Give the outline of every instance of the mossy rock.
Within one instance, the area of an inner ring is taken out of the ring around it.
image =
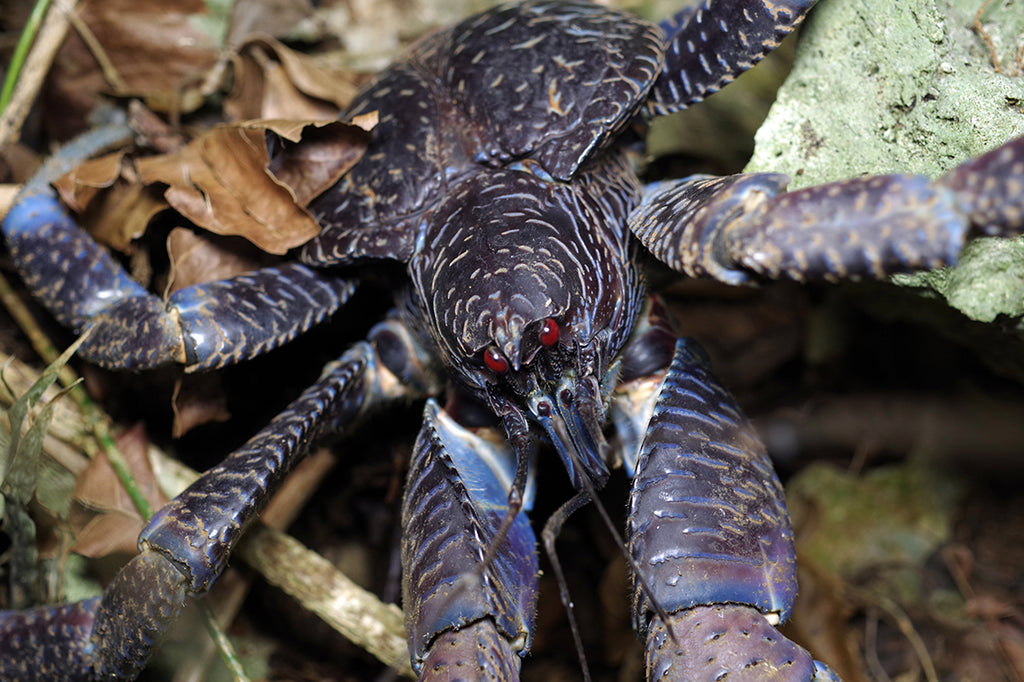
[[[864,174],[907,172],[933,177],[1012,138],[1024,135],[1024,77],[1013,73],[1018,46],[1024,43],[1024,13],[1017,2],[992,2],[981,18],[1002,70],[998,70],[986,40],[974,29],[975,14],[982,4],[982,0],[825,0],[816,8],[805,26],[793,71],[756,140],[756,152],[747,170],[788,172],[794,188]],[[1019,320],[1024,313],[1024,244],[1018,241],[980,240],[970,246],[957,268],[897,279],[899,285],[935,292],[971,320],[990,322],[1002,316],[1018,320],[1008,327],[1024,332]]]

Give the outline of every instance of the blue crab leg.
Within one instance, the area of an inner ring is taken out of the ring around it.
[[[691,342],[679,340],[669,368],[651,396],[656,401],[636,411],[637,418],[646,423],[629,501],[628,546],[648,589],[634,579],[634,625],[647,639],[648,680],[711,681],[742,675],[743,680],[785,680],[790,681],[833,680],[835,674],[773,628],[789,617],[796,594],[796,556],[782,489],[764,447],[730,395],[712,378],[701,351]],[[663,622],[654,603],[669,617]],[[675,641],[668,636],[667,629],[674,631]]]
[[[416,443],[403,504],[403,601],[414,667],[422,680],[478,679],[483,680],[518,680],[519,656],[529,648],[536,604],[538,566],[534,535],[526,515],[532,499],[532,482],[524,495],[524,504],[491,561],[484,561],[508,510],[508,498],[517,465],[512,448],[497,444],[501,439],[483,438],[461,427],[432,401],[428,401],[422,430]]]
[[[782,39],[796,28],[817,0],[706,0],[698,6],[688,7],[661,25],[668,38],[664,64],[651,92],[647,110],[651,115],[661,115],[679,111],[717,91],[755,64],[776,47]]]
[[[776,174],[751,174],[720,177],[699,176],[676,182],[657,183],[646,187],[643,202],[630,217],[630,227],[654,255],[673,268],[694,276],[710,276],[734,285],[758,278],[831,281],[868,278],[878,279],[897,272],[954,264],[970,231],[1011,236],[1024,230],[1024,138],[1018,138],[932,181],[922,176],[892,175],[857,178],[785,192],[787,177]]]
[[[101,599],[50,609],[0,613],[0,679],[133,679],[188,600],[203,595],[224,570],[230,552],[249,523],[254,520],[289,470],[305,455],[311,443],[326,435],[340,433],[368,410],[394,400],[406,400],[421,393],[400,381],[401,376],[411,377],[416,349],[410,346],[404,360],[397,348],[408,336],[398,324],[386,321],[371,331],[371,342],[358,343],[325,369],[321,379],[248,442],[202,476],[154,516],[139,537],[139,554],[120,571]],[[40,660],[53,668],[39,670]],[[374,346],[388,349],[379,356]],[[430,383],[425,374],[420,381]]]
[[[190,370],[216,368],[254,357],[291,339],[334,313],[351,294],[355,284],[337,275],[324,274],[297,263],[266,268],[231,279],[183,288],[164,301],[133,281],[111,255],[80,228],[62,207],[48,183],[67,169],[74,157],[82,158],[124,136],[126,129],[117,127],[83,137],[27,184],[1,225],[13,262],[34,297],[45,305],[58,320],[78,333],[92,330],[79,354],[109,368],[140,369],[171,363],[183,364]]]

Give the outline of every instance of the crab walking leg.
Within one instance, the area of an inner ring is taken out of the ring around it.
[[[203,595],[225,568],[231,551],[249,523],[256,518],[281,481],[318,438],[343,431],[369,410],[395,400],[408,400],[420,393],[400,383],[369,342],[360,342],[326,368],[323,377],[247,443],[204,474],[152,518],[138,539],[140,553],[117,575],[102,598],[68,606],[0,614],[0,679],[133,679],[189,599]],[[377,345],[388,344],[388,366],[395,369],[396,338],[408,338],[403,329],[386,321],[370,332]]]
[[[518,680],[519,656],[529,649],[536,603],[538,566],[535,539],[526,514],[532,499],[532,478],[524,495],[524,504],[500,546],[491,552],[495,534],[508,512],[508,498],[517,465],[513,450],[460,427],[431,400],[425,408],[424,425],[416,442],[403,504],[403,600],[413,666],[423,680]],[[485,567],[485,555],[494,555]]]
[[[681,339],[676,345],[674,357],[657,392],[638,457],[629,504],[628,541],[630,551],[649,588],[634,580],[634,617],[636,629],[647,637],[647,679],[690,681],[728,679],[801,681],[834,679],[830,670],[772,627],[789,617],[796,594],[796,560],[792,533],[781,486],[762,444],[730,395],[712,377],[701,352],[690,342]],[[652,601],[667,615],[669,622],[662,622]],[[666,632],[672,627],[676,643]]]
[[[785,192],[787,177],[777,174],[749,174],[720,177],[697,176],[680,181],[657,183],[646,187],[643,202],[629,218],[630,227],[654,255],[673,268],[694,276],[710,276],[728,283],[744,283],[758,277],[803,280],[879,279],[894,273],[953,264],[972,229],[984,234],[1011,235],[1024,232],[1024,138],[1018,138],[954,169],[934,182],[922,176],[890,175],[857,178]]]
[[[1024,232],[1024,136],[1011,141],[958,166],[939,178],[937,184],[953,192],[962,211],[969,216],[972,227],[981,233],[992,236],[1017,236]]]
[[[133,280],[106,250],[85,233],[65,211],[48,184],[74,161],[108,145],[120,128],[85,135],[26,185],[2,223],[2,230],[15,265],[33,296],[44,304],[59,321],[79,333],[92,330],[79,354],[109,368],[142,369],[176,362],[192,369],[207,369],[225,366],[260,354],[291,339],[333,314],[355,289],[352,281],[295,263],[263,269],[223,281],[186,287],[163,301]]]
[[[717,91],[753,66],[776,47],[782,39],[794,30],[817,0],[705,0],[701,5],[686,8],[661,25],[669,37],[663,65],[646,104],[649,114],[662,115],[679,111]]]

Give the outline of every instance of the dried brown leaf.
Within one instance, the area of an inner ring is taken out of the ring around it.
[[[75,212],[84,212],[100,191],[112,186],[122,173],[122,166],[126,152],[123,150],[85,161],[58,179],[53,184],[64,203]]]
[[[337,181],[362,157],[370,137],[369,133],[358,122],[354,124],[307,128],[303,134],[301,143],[287,146],[275,156],[270,166],[271,172],[282,182],[291,187],[299,204],[305,205]],[[370,128],[375,122],[375,117],[371,117]]]
[[[239,126],[260,129],[266,129],[290,142],[297,143],[303,140],[312,129],[335,129],[342,132],[346,132],[353,127],[360,129],[351,132],[357,135],[360,130],[367,132],[371,131],[377,122],[377,112],[371,112],[354,118],[350,123],[342,122],[335,119],[323,120],[309,120],[273,119],[249,121],[240,123]],[[368,141],[368,137],[358,137],[364,144]]]
[[[77,13],[99,47],[87,45],[74,30],[59,53],[50,77],[47,106],[42,108],[51,128],[65,134],[88,127],[84,117],[103,95],[112,91],[121,96],[139,96],[159,111],[187,112],[197,108],[205,98],[199,87],[220,56],[219,36],[223,35],[223,19],[213,16],[204,0],[89,0],[78,5]]]
[[[63,200],[71,210],[80,213],[79,222],[97,241],[122,253],[131,253],[132,241],[142,236],[155,215],[168,208],[168,204],[159,193],[140,184],[130,167],[126,167],[126,151],[120,151],[84,162],[57,180],[54,185]]]
[[[351,72],[323,66],[315,57],[294,51],[273,38],[265,37],[255,37],[247,44],[262,47],[275,55],[298,90],[311,97],[333,103],[340,110],[348,106],[358,89],[355,77]]]
[[[265,251],[282,254],[316,235],[319,228],[311,215],[295,203],[288,189],[277,181],[265,170],[269,160],[261,131],[233,126],[219,126],[193,141],[178,153],[138,160],[137,165],[142,180],[147,183],[161,182],[169,185],[164,194],[171,205],[195,224],[218,234],[244,236]]]
[[[98,241],[120,252],[127,253],[132,252],[132,242],[142,236],[155,216],[169,207],[161,192],[152,187],[148,187],[138,184],[118,183],[101,195],[94,210],[90,211],[85,224],[91,235]]]
[[[199,233],[183,228],[174,228],[167,237],[167,251],[171,265],[171,276],[167,294],[192,285],[228,278],[254,270],[269,264],[276,260],[247,241],[205,233]]]
[[[77,480],[74,495],[76,504],[71,517],[72,527],[77,537],[73,551],[88,556],[101,556],[111,551],[121,551],[127,547],[133,551],[143,522],[131,499],[106,458],[102,455],[94,458]],[[160,508],[169,500],[159,489],[148,457],[148,439],[141,425],[121,432],[115,440],[139,489],[153,508]]]
[[[99,456],[93,459],[77,481],[74,496],[76,500],[87,508],[103,511],[118,511],[130,515],[138,515],[134,505],[105,456]],[[156,482],[148,456],[149,442],[143,426],[139,425],[121,432],[115,437],[115,441],[140,490],[149,502],[157,507],[167,503],[167,499],[161,492]]]
[[[224,103],[226,113],[233,118],[272,118],[328,119],[337,115],[338,108],[331,103],[309,97],[297,89],[279,63],[268,59],[252,59],[257,68],[245,67],[244,73],[257,80],[247,85],[239,83],[239,93],[248,95],[248,103],[240,100],[236,103],[233,99]],[[249,62],[251,58],[242,57],[241,61]]]
[[[174,419],[172,434],[174,438],[179,438],[193,428],[207,423],[227,421],[231,415],[227,408],[227,401],[223,391],[220,376],[216,373],[186,374],[179,378],[176,383],[172,400]]]
[[[97,558],[116,553],[133,553],[137,551],[138,536],[145,525],[141,518],[109,513],[91,517],[86,523],[77,530],[75,543],[72,549],[75,553],[92,558]]]
[[[269,36],[257,36],[243,45],[233,60],[236,87],[224,103],[225,113],[236,120],[259,118],[331,119],[351,101],[357,89],[355,78],[350,72],[321,66],[315,58],[292,50]]]
[[[243,236],[268,253],[282,254],[317,235],[320,228],[313,218],[296,200],[295,192],[268,170],[269,156],[265,141],[267,130],[292,140],[301,134],[311,134],[320,145],[323,139],[338,134],[350,142],[358,136],[366,138],[365,134],[352,134],[352,126],[333,121],[327,123],[258,121],[217,127],[193,141],[178,153],[138,160],[136,166],[143,182],[168,184],[165,196],[170,204],[195,224],[218,234]],[[336,168],[316,177],[337,179],[344,171]],[[300,186],[300,196],[308,198],[310,182],[305,179]],[[341,133],[318,133],[319,126]],[[346,159],[344,169],[351,163]]]

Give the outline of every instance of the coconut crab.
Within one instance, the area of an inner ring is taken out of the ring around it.
[[[362,412],[393,400],[438,393],[442,367],[466,399],[486,405],[505,431],[505,445],[481,438],[429,401],[405,492],[405,602],[414,662],[425,679],[440,679],[458,669],[479,677],[513,678],[529,644],[537,568],[528,522],[529,470],[537,435],[551,442],[579,492],[570,505],[586,502],[608,476],[607,421],[621,434],[622,458],[634,479],[628,544],[639,574],[634,587],[635,625],[648,639],[648,674],[655,679],[716,679],[726,673],[831,680],[831,672],[773,629],[787,615],[795,592],[792,541],[778,482],[754,433],[692,345],[680,341],[645,304],[636,254],[641,244],[678,271],[736,284],[759,278],[865,278],[953,261],[969,228],[1008,234],[1020,229],[1021,142],[1011,143],[932,181],[884,175],[785,193],[783,178],[769,174],[691,179],[642,187],[612,142],[636,113],[662,114],[702,98],[747,67],[794,27],[813,3],[722,2],[680,13],[663,34],[644,22],[588,5],[534,2],[491,10],[419,44],[366,90],[349,113],[378,109],[384,113],[367,159],[312,206],[326,232],[301,250],[299,262],[175,294],[167,304],[142,290],[84,236],[37,185],[30,188],[3,228],[28,285],[69,327],[93,330],[82,354],[98,362],[134,369],[173,361],[197,368],[217,367],[285,341],[335,311],[351,291],[349,266],[377,258],[407,262],[410,284],[399,296],[400,312],[330,366],[321,380],[276,420],[157,515],[139,541],[143,550],[101,600],[8,620],[9,661],[31,660],[23,647],[42,630],[44,651],[65,647],[56,675],[89,677],[132,676],[145,661],[147,649],[187,598],[204,593],[223,569],[229,550],[271,490],[311,440],[355,421]],[[85,259],[49,261],[54,244]],[[627,403],[622,385],[639,392]]]

